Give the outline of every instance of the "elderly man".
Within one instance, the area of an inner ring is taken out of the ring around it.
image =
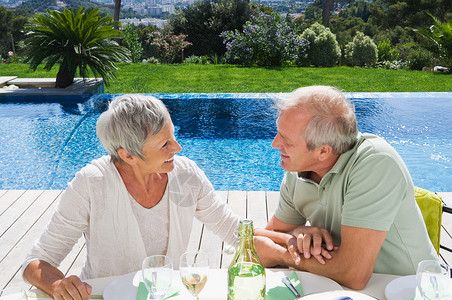
[[[365,287],[373,272],[402,275],[415,274],[417,265],[422,260],[438,258],[429,238],[419,209],[415,201],[413,184],[409,173],[402,159],[390,145],[375,135],[359,133],[353,106],[338,89],[326,86],[312,86],[297,89],[284,101],[278,104],[277,134],[271,146],[280,150],[282,168],[287,171],[282,183],[278,208],[264,230],[256,230],[256,248],[265,266],[286,265],[328,277],[352,289],[361,289]]]

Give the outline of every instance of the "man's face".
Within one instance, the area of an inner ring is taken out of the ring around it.
[[[317,162],[315,150],[311,151],[308,150],[306,142],[302,137],[302,134],[306,128],[311,117],[294,108],[292,108],[280,113],[276,123],[278,132],[272,143],[272,147],[280,150],[281,158],[281,167],[287,171],[297,172],[312,171]]]

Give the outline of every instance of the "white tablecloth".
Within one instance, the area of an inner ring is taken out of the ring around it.
[[[226,288],[227,269],[217,269],[212,270],[206,285],[204,289],[200,295],[200,299],[226,299]],[[378,298],[382,300],[385,299],[384,291],[387,284],[400,276],[374,273],[372,276],[365,289],[359,292]],[[93,288],[92,294],[98,295],[102,295],[104,290],[108,285],[111,282],[119,277],[107,277],[105,278],[101,278],[86,280]],[[274,273],[280,274],[282,272],[289,277],[293,270],[283,269],[267,269],[267,285],[269,285],[269,278],[271,278]],[[181,294],[169,299],[176,300],[187,299],[188,294],[182,284],[179,279],[175,279],[177,283],[180,284]],[[0,297],[1,300],[19,300],[24,299],[21,292]],[[300,278],[302,272],[297,272]],[[349,288],[343,287],[344,290],[350,290]]]

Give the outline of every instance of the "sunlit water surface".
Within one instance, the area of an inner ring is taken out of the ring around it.
[[[279,151],[271,148],[271,143],[276,131],[276,112],[273,107],[272,95],[242,94],[238,95],[204,94],[195,99],[196,95],[162,94],[156,96],[161,97],[170,111],[177,133],[177,138],[183,149],[180,154],[192,159],[203,169],[217,190],[278,190],[284,173],[279,164]],[[99,114],[106,109],[107,102],[116,95],[104,94],[92,97],[83,103],[28,101],[3,101],[0,106],[0,189],[64,189],[77,171],[94,159],[106,154],[96,137],[95,126]],[[410,170],[415,185],[435,191],[451,191],[452,173],[452,93],[437,93],[363,94],[349,93],[348,97],[355,103],[359,130],[383,136],[399,152]]]

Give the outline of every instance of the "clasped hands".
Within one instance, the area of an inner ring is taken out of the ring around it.
[[[299,264],[301,260],[301,253],[308,260],[312,255],[319,263],[324,264],[326,263],[325,259],[331,259],[332,255],[329,253],[338,249],[338,247],[334,246],[332,237],[326,229],[322,228],[307,226],[300,226],[287,233],[293,236],[288,240],[287,249],[294,260],[295,264]]]

